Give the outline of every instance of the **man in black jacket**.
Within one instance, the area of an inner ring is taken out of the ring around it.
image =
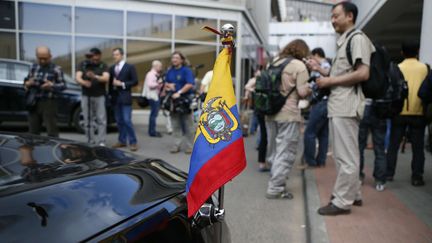
[[[115,48],[113,51],[113,57],[115,64],[109,68],[110,75],[109,90],[112,97],[112,101],[114,108],[116,121],[118,126],[119,132],[118,142],[112,148],[117,148],[126,147],[128,143],[131,151],[135,151],[138,149],[137,145],[137,141],[131,117],[132,117],[132,101],[131,88],[138,83],[136,70],[134,66],[127,63],[123,60],[124,52],[122,48]]]

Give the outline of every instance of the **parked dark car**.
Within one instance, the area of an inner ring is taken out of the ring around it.
[[[25,107],[24,100],[25,92],[23,82],[31,67],[31,63],[27,62],[19,61],[8,59],[0,59],[0,123],[4,121],[28,121],[28,113]],[[66,84],[67,88],[61,94],[59,99],[57,115],[58,122],[76,129],[76,131],[83,133],[84,127],[83,117],[80,105],[81,97],[81,88],[70,76],[65,75]],[[107,102],[108,124],[115,122],[112,110]]]
[[[0,133],[0,238],[2,242],[79,242],[84,241],[101,242],[230,242],[229,229],[224,221],[218,221],[211,224],[196,226],[187,216],[185,185],[187,174],[171,166],[160,159],[144,158],[119,150],[98,146],[93,146],[73,141],[25,134]],[[216,205],[211,198],[206,205]]]

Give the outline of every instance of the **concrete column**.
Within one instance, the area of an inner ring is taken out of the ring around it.
[[[425,63],[432,64],[432,47],[431,43],[432,37],[432,1],[430,0],[423,0],[423,8],[422,25],[421,32],[420,53],[420,60]]]

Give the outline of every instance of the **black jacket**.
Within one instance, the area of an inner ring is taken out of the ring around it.
[[[111,66],[109,69],[110,78],[109,83],[109,93],[111,96],[113,106],[117,104],[127,105],[131,105],[132,101],[131,88],[138,84],[137,74],[134,66],[125,62],[117,77],[115,74],[115,65]],[[114,78],[115,78],[125,83],[125,88],[118,86],[113,86],[113,82]]]

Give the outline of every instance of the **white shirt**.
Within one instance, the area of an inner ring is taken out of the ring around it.
[[[118,73],[115,75],[118,75],[121,71],[125,63],[125,62],[126,61],[122,60],[117,64],[115,65],[115,69],[113,70],[118,70]],[[122,88],[125,89],[125,85],[123,81],[122,84]]]

